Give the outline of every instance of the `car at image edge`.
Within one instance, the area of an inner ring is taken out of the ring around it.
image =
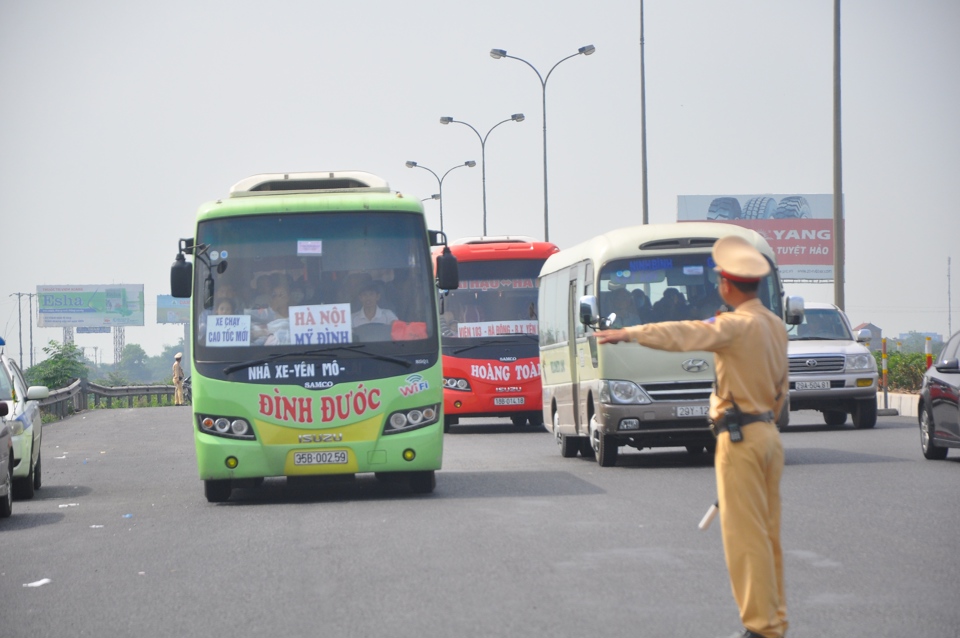
[[[926,459],[935,460],[945,459],[949,448],[960,448],[960,358],[960,331],[949,339],[936,360],[925,372],[918,402],[918,417],[920,432],[922,453]]]
[[[2,418],[11,431],[13,451],[13,493],[16,498],[30,499],[41,486],[42,480],[41,445],[42,433],[42,420],[38,401],[49,396],[49,389],[45,386],[27,386],[24,376],[16,362],[10,358],[0,349],[0,399],[8,405],[8,415]],[[0,348],[6,344],[0,337]]]

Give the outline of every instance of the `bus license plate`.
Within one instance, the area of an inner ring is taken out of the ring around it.
[[[825,390],[830,388],[829,381],[823,380],[825,381],[797,381],[795,386],[797,390]]]
[[[524,397],[495,397],[494,400],[494,405],[524,405]]]
[[[333,450],[330,451],[295,452],[294,456],[294,466],[312,465],[348,464],[348,453],[344,450]]]
[[[677,406],[676,411],[677,417],[698,417],[707,416],[709,413],[709,406]]]

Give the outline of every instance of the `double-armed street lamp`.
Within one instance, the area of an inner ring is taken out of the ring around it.
[[[443,181],[450,172],[458,168],[465,167],[475,167],[476,161],[470,160],[460,164],[456,165],[446,171],[443,176],[439,176],[433,170],[414,161],[405,161],[406,167],[411,168],[417,167],[428,171],[437,179],[439,187],[439,193],[427,199],[438,199],[440,203],[440,231],[443,232],[443,204],[442,189]]]
[[[515,56],[508,55],[504,49],[491,49],[490,56],[495,59],[507,58],[517,60],[526,64],[536,73],[540,81],[542,90],[543,148],[543,171],[544,193],[544,222],[545,228],[544,241],[549,241],[548,213],[548,197],[547,150],[546,99],[546,84],[554,69],[561,63],[578,55],[590,55],[595,52],[595,48],[592,44],[578,48],[577,53],[568,56],[560,60],[552,66],[546,76],[542,75],[536,67],[526,60]]]
[[[485,144],[488,137],[493,130],[502,124],[512,121],[519,122],[523,122],[525,118],[522,113],[517,113],[506,119],[499,122],[489,129],[485,135],[481,135],[479,131],[473,126],[466,122],[454,119],[453,117],[445,116],[440,118],[440,123],[444,125],[451,123],[460,123],[470,128],[477,136],[480,141],[482,157],[481,159],[482,177],[483,205],[483,236],[487,236],[487,216],[485,176]]]

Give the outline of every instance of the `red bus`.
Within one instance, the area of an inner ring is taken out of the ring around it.
[[[546,258],[560,250],[554,244],[520,236],[462,238],[448,245],[459,264],[460,288],[441,292],[440,302],[445,432],[462,417],[509,417],[515,425],[542,425],[537,295],[539,272]]]

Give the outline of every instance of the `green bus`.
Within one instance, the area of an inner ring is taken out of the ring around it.
[[[431,246],[447,244],[443,232],[427,231],[420,199],[393,192],[383,178],[357,171],[253,175],[233,186],[228,197],[200,206],[194,238],[182,239],[170,274],[173,297],[192,297],[190,365],[194,438],[199,472],[208,502],[228,501],[233,488],[256,487],[267,477],[302,477],[373,472],[381,480],[405,480],[414,492],[431,493],[442,461],[443,416],[442,377],[436,288],[457,288],[456,259],[447,251],[431,262]]]

